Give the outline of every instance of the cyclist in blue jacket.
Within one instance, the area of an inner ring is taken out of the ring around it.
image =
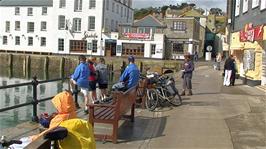
[[[129,64],[124,71],[120,77],[120,82],[124,82],[125,84],[126,89],[132,88],[133,87],[137,85],[139,80],[140,72],[136,64],[135,63],[135,58],[133,56],[129,56],[128,58]]]

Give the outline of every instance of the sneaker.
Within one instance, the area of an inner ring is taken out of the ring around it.
[[[87,114],[89,113],[88,109],[84,109],[84,113]]]
[[[94,102],[93,100],[93,104],[99,104],[101,102],[99,100],[95,100]]]

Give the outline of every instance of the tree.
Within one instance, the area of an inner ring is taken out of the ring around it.
[[[212,15],[216,15],[221,16],[219,15],[224,15],[223,11],[219,8],[211,8],[210,11],[211,16]]]

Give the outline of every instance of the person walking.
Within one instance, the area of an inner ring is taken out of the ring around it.
[[[222,59],[222,57],[221,53],[218,53],[216,57],[216,70],[220,71],[220,67]]]
[[[133,56],[129,56],[128,59],[129,64],[124,71],[120,77],[119,81],[122,82],[124,82],[125,86],[125,88],[126,90],[131,88],[137,85],[138,85],[139,80],[140,72],[136,64],[135,63],[135,58]]]
[[[105,65],[105,60],[104,58],[100,58],[99,62],[96,67],[97,80],[99,87],[100,91],[100,95],[99,96],[102,101],[107,98],[107,94],[108,82],[108,73],[109,75],[108,71],[106,63]]]
[[[86,57],[84,55],[80,55],[79,58],[80,63],[76,68],[73,75],[71,75],[70,84],[70,89],[73,94],[73,92],[77,92],[76,90],[74,91],[76,85],[81,88],[81,92],[84,96],[85,102],[84,101],[85,105],[84,109],[85,112],[88,111],[87,107],[86,105],[89,104],[88,95],[89,82],[88,79],[90,72],[88,68],[88,66],[86,62]]]
[[[95,60],[93,57],[89,57],[87,61],[88,63],[88,68],[90,71],[89,78],[88,76],[89,85],[89,89],[88,87],[89,92],[89,96],[91,103],[96,104],[100,103],[99,102],[97,99],[96,90],[96,72],[94,64]]]
[[[230,85],[233,86],[235,85],[235,82],[237,70],[235,58],[235,56],[233,56],[232,59],[232,64],[233,62],[232,67],[232,72],[230,80]]]
[[[187,95],[190,96],[192,95],[192,76],[194,69],[194,65],[191,59],[191,55],[190,54],[186,54],[185,56],[184,54],[185,59],[182,67],[182,71],[183,85],[183,91],[181,92],[181,96],[182,96],[186,95],[186,90],[188,90],[188,94]]]
[[[227,59],[225,62],[224,67],[224,80],[223,85],[226,86],[230,86],[231,81],[232,71],[233,71],[235,66],[234,67],[233,55],[229,55],[231,56],[228,58]]]

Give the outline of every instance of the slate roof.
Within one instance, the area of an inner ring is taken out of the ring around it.
[[[146,16],[143,18],[135,22],[134,22],[133,26],[144,27],[165,27],[161,22],[154,17],[150,15],[149,15],[147,16]]]
[[[53,6],[53,0],[0,0],[0,6]]]

